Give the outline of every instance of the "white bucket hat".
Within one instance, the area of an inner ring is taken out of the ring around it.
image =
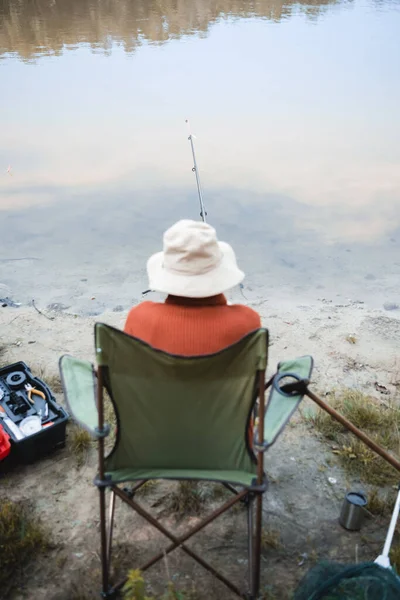
[[[152,290],[177,296],[192,298],[210,297],[221,293],[239,284],[244,279],[244,273],[238,268],[234,251],[228,243],[218,242],[215,229],[207,223],[188,220],[180,220],[164,233],[163,242],[163,252],[159,252],[150,257],[147,263],[147,269],[149,280],[149,286]]]

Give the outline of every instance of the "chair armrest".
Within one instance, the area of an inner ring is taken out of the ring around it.
[[[94,437],[98,437],[97,431],[98,423],[98,412],[96,404],[97,390],[97,379],[93,364],[88,361],[83,361],[68,355],[63,355],[59,361],[59,367],[65,400],[69,411],[74,420]]]
[[[282,361],[278,365],[278,370],[273,379],[268,400],[266,404],[264,423],[264,439],[260,443],[257,439],[257,432],[255,436],[254,446],[256,450],[267,450],[276,440],[279,435],[283,430],[298,407],[303,398],[312,373],[313,365],[313,358],[310,356],[304,356],[293,360]]]

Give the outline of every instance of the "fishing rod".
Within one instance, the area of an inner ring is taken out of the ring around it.
[[[186,122],[188,126],[189,135],[188,140],[190,141],[193,160],[194,165],[191,171],[195,173],[198,192],[200,207],[200,215],[204,223],[206,223],[206,219],[207,213],[205,210],[203,199],[201,184],[197,164],[194,145],[193,140],[193,136],[191,132],[189,121],[187,118],[185,122]]]
[[[207,213],[205,210],[203,199],[202,190],[198,170],[195,152],[193,140],[193,136],[191,132],[189,121],[187,118],[185,121],[188,125],[189,135],[188,140],[190,141],[194,165],[191,170],[195,173],[197,185],[199,199],[200,205],[200,215],[204,223],[206,223],[206,219]],[[244,285],[240,282],[239,287],[242,295],[247,301],[247,299],[243,292]]]
[[[198,171],[196,158],[194,145],[193,140],[193,136],[190,129],[190,124],[188,119],[185,120],[188,126],[189,134],[188,140],[190,141],[193,159],[194,166],[192,168],[192,172],[194,172],[196,177],[197,186],[200,205],[200,214],[202,221],[206,223],[206,219],[207,213],[205,210],[203,199],[200,179]],[[142,292],[142,297],[146,296],[147,294],[152,292],[154,290],[148,289]]]
[[[188,118],[184,121],[187,123],[189,134],[188,140],[190,141],[193,160],[193,164],[192,171],[195,173],[198,192],[200,207],[200,215],[204,223],[206,223],[206,219],[207,213],[204,206],[203,197],[200,179],[197,164],[194,145],[193,140],[193,134],[191,133],[190,124]],[[244,285],[240,282],[239,286],[241,293],[246,300],[247,299],[243,292]],[[142,297],[153,291],[149,289],[142,292]]]

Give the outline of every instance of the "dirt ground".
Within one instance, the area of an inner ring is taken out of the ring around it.
[[[317,437],[303,415],[314,408],[305,404],[266,456],[266,469],[270,483],[264,506],[264,527],[274,541],[273,547],[264,547],[262,559],[262,587],[266,598],[289,599],[297,583],[316,561],[326,558],[350,562],[374,559],[380,552],[388,523],[386,518],[367,518],[360,533],[347,532],[337,523],[345,491],[363,488],[362,482],[349,481],[338,465],[328,445]],[[0,479],[0,495],[14,500],[25,499],[32,503],[32,509],[50,533],[51,548],[26,568],[12,590],[2,590],[2,599],[71,600],[98,597],[100,578],[98,500],[97,491],[92,483],[96,470],[96,447],[88,451],[80,468],[67,442],[66,448],[32,465],[19,467]],[[381,399],[396,398],[400,380],[400,322],[394,313],[368,309],[363,303],[348,301],[345,306],[321,299],[316,303],[293,308],[280,303],[279,310],[271,311],[260,297],[248,302],[262,314],[264,324],[271,332],[270,373],[280,359],[311,353],[316,360],[312,387],[322,393],[343,386],[360,389]],[[44,310],[45,316],[30,308],[6,308],[0,309],[1,344],[6,347],[2,363],[25,360],[34,372],[50,380],[56,375],[58,357],[66,353],[93,360],[93,324],[97,319],[121,327],[126,313],[114,312],[91,318],[67,314],[60,310]],[[234,510],[210,525],[188,544],[233,579],[237,585],[245,587],[247,565],[246,556],[246,514],[244,510]],[[114,555],[116,575],[123,575],[164,546],[166,542],[127,507],[118,503]],[[196,599],[234,598],[221,584],[215,582],[179,550],[168,557],[168,573],[181,589],[196,590]],[[167,500],[174,484],[159,483],[145,495],[136,497],[175,532],[197,523],[198,516],[191,516],[186,523],[165,512]],[[152,593],[160,591],[168,578],[165,563],[160,563],[145,575]],[[211,511],[217,502],[211,493],[203,513]],[[389,394],[381,395],[375,384],[386,387]]]

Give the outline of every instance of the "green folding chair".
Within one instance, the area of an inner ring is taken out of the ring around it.
[[[123,586],[126,580],[110,585],[110,570],[115,502],[117,496],[167,537],[171,543],[167,548],[140,567],[143,572],[175,549],[180,548],[216,577],[241,598],[256,599],[260,584],[260,561],[262,522],[262,497],[268,486],[264,472],[264,452],[275,440],[301,401],[312,369],[312,357],[304,357],[293,362],[281,363],[277,376],[266,385],[273,385],[266,408],[264,396],[268,348],[268,332],[264,329],[255,330],[233,345],[215,354],[196,357],[180,357],[156,350],[143,342],[107,325],[97,323],[95,327],[97,374],[92,363],[65,355],[60,360],[60,369],[66,401],[72,417],[98,440],[99,454],[99,471],[95,481],[100,498],[101,557],[102,563],[102,598],[113,598]],[[135,490],[146,481],[156,479],[185,480],[220,482],[234,492],[231,498],[187,533],[178,536],[168,531],[119,484],[136,481]],[[186,545],[186,541],[239,501],[247,502],[249,590],[244,592]],[[111,429],[104,422],[103,388],[107,389],[113,404],[117,420],[117,434],[114,449],[105,457],[104,441]],[[248,431],[256,407],[258,424],[252,449],[249,444]],[[105,490],[110,489],[108,525],[106,521]]]

